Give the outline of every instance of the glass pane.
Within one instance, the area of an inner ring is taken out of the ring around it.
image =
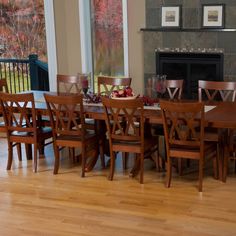
[[[44,16],[44,0],[19,0],[17,1],[0,1],[0,33],[1,31],[0,40],[0,57],[5,58],[27,58],[31,54],[37,54],[40,60],[47,62],[46,41],[45,23]]]
[[[123,38],[123,23],[122,4],[122,0],[91,0],[92,32],[93,56],[93,62],[95,82],[94,86],[96,91],[96,78],[98,75],[119,76],[124,75],[124,61]]]

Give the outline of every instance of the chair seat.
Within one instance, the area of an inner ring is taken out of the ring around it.
[[[52,136],[52,129],[49,127],[41,127],[36,131],[38,132],[38,136],[47,134],[51,134],[49,135]],[[14,131],[10,134],[13,136],[22,136],[20,137],[26,136],[33,137],[34,135],[34,133],[32,132],[26,132]]]

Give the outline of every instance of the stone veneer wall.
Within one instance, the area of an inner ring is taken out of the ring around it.
[[[155,74],[155,49],[158,48],[188,48],[186,49],[195,48],[195,49],[202,48],[215,48],[224,50],[224,79],[229,80],[236,81],[236,32],[225,32],[221,31],[215,32],[206,31],[202,32],[181,32],[181,30],[177,32],[158,32],[144,31],[144,75],[145,81],[151,75]],[[201,4],[225,4],[225,28],[236,28],[236,0],[146,0],[146,28],[161,28],[161,6],[178,5],[182,5],[182,28],[190,28],[197,29],[201,28],[201,17],[202,11]]]

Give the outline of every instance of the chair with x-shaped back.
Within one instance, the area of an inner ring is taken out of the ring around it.
[[[236,98],[236,82],[226,81],[207,81],[199,80],[198,83],[198,91],[199,101],[203,101],[211,103],[218,102],[235,102]],[[230,131],[230,135],[228,135],[228,131],[226,130],[219,130],[212,128],[208,128],[206,131],[206,140],[213,141],[217,142],[217,146],[219,152],[220,150],[223,156],[226,154],[224,146],[229,148],[233,146],[227,146],[225,140],[227,139],[231,139],[233,138],[229,136],[234,133]],[[223,162],[225,163],[219,162],[219,173],[220,177],[223,177],[223,181],[226,177],[227,168],[227,164],[228,162],[226,157]],[[223,164],[223,166],[220,165]]]
[[[82,177],[86,176],[85,175],[85,170],[87,157],[93,156],[94,160],[96,160],[98,153],[98,136],[94,133],[88,132],[85,125],[85,116],[83,108],[83,95],[75,95],[65,96],[61,95],[57,96],[54,95],[44,94],[48,109],[50,117],[51,124],[53,131],[53,138],[55,158],[54,170],[54,174],[58,174],[59,164],[59,160],[60,156],[59,152],[59,148],[63,147],[76,148],[80,148],[82,157]]]
[[[74,94],[80,94],[82,89],[81,80],[80,76],[70,75],[66,75],[58,74],[57,77],[57,92],[60,94],[64,93],[67,94],[67,93],[69,94],[73,93]]]
[[[199,80],[198,83],[198,89],[199,101],[206,101],[206,100],[211,102],[216,101],[235,101],[236,95],[236,82],[224,81],[207,81]]]
[[[172,79],[174,80],[165,80],[166,93],[165,96],[167,99],[174,100],[180,100],[182,96],[183,86],[183,80],[176,80]],[[153,125],[153,129],[156,136],[157,134],[158,142],[159,142],[160,137],[163,136],[164,136],[164,130],[162,125]],[[178,166],[179,173],[182,174],[182,168],[181,161],[180,159]],[[164,157],[160,160],[162,160],[162,169],[166,168],[165,167],[165,161],[166,157]],[[157,163],[156,167],[159,172],[160,169],[160,163]]]
[[[104,76],[98,76],[98,94],[109,96],[110,96],[113,91],[116,90],[122,89],[127,86],[130,86],[131,84],[131,78],[120,78]]]
[[[1,79],[0,80],[0,92],[10,93],[9,92],[7,81],[7,80],[3,78]],[[21,145],[22,144],[18,143],[16,144],[17,148],[18,157],[19,161],[22,161],[22,156]],[[6,128],[5,123],[6,122],[2,121],[0,123],[0,132],[6,133]],[[3,117],[3,115],[4,114],[0,113],[0,117]]]
[[[167,89],[169,99],[179,99],[180,101],[182,94],[183,84],[183,80],[167,80],[165,81],[166,91]]]
[[[81,94],[83,87],[86,84],[83,82],[87,81],[86,86],[88,86],[88,79],[89,75],[87,74],[78,73],[76,76],[58,74],[57,77],[57,90],[58,94]],[[85,120],[86,128],[90,129],[95,131],[95,130],[97,126],[98,125],[94,119],[86,118]],[[101,163],[104,168],[105,167],[104,150],[103,144],[101,139],[99,139],[100,145],[99,144]],[[74,157],[74,150],[73,148],[69,148],[70,152],[70,155]]]
[[[102,100],[105,109],[106,119],[106,124],[108,132],[110,152],[111,161],[110,168],[110,172],[109,179],[112,180],[114,175],[115,161],[115,153],[121,152],[128,153],[134,153],[138,155],[137,160],[140,166],[140,183],[144,183],[143,182],[144,157],[150,157],[150,155],[158,150],[158,146],[157,141],[150,136],[146,137],[144,128],[145,124],[144,114],[143,103],[141,99],[124,100],[121,99],[117,100],[103,97]]]
[[[161,108],[164,127],[165,139],[167,155],[167,175],[166,186],[170,187],[172,172],[172,159],[176,158],[187,159],[193,159],[199,161],[199,186],[198,188],[200,192],[202,191],[203,169],[205,157],[208,154],[215,154],[214,157],[216,157],[216,152],[215,143],[204,143],[204,131],[205,127],[204,112],[204,103],[193,102],[183,103],[185,102],[164,101],[160,101]],[[214,169],[216,173],[216,165],[214,160]]]
[[[33,163],[34,161],[33,169],[36,173],[37,169],[37,151],[51,142],[45,144],[45,140],[52,138],[52,132],[51,128],[47,127],[39,127],[37,123],[35,105],[33,93],[17,94],[13,94],[1,93],[0,95],[1,105],[3,109],[4,120],[6,125],[7,136],[8,142],[8,158],[7,171],[11,168],[13,157],[13,146],[18,143],[33,144],[34,148]]]

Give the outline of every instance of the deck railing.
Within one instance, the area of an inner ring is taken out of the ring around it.
[[[38,55],[30,55],[28,59],[4,59],[0,58],[0,79],[6,78],[8,83],[9,93],[16,93],[33,89],[38,90],[49,90],[48,73],[48,68],[47,64],[42,62],[38,60]]]

